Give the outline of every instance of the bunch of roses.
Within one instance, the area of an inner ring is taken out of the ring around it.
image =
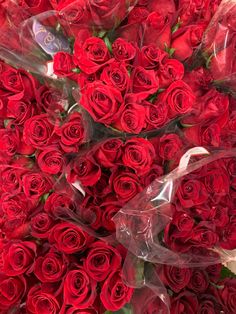
[[[73,159],[69,164],[67,168],[67,181],[83,193],[84,197],[80,205],[76,207],[75,194],[66,198],[61,196],[61,201],[57,192],[50,195],[46,202],[47,206],[50,210],[52,215],[58,215],[60,208],[64,208],[64,213],[68,213],[68,209],[73,212],[75,212],[81,220],[97,231],[104,231],[115,232],[115,227],[111,217],[126,203],[139,193],[154,180],[162,175],[176,165],[184,149],[184,145],[180,137],[176,134],[169,133],[149,140],[141,138],[133,138],[125,140],[118,138],[112,138],[101,142],[84,154],[80,154]],[[70,205],[62,206],[65,202]]]
[[[235,194],[236,158],[231,157],[217,160],[206,165],[197,170],[186,175],[180,180],[176,194],[171,203],[173,211],[173,219],[166,227],[164,231],[164,242],[171,250],[183,253],[189,252],[190,253],[195,250],[208,249],[216,246],[223,249],[232,250],[236,248]]]

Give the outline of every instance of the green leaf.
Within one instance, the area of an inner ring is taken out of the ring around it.
[[[105,31],[100,31],[97,35],[97,37],[101,38],[105,37],[105,36],[107,32]]]
[[[172,30],[172,34],[178,30],[182,23],[180,19],[180,16],[178,19],[178,22],[173,26],[171,32]]]
[[[172,57],[176,49],[174,48],[170,48],[168,54],[169,52],[169,56]]]
[[[210,55],[207,59],[206,64],[206,68],[209,69],[210,67],[211,60],[214,54]]]
[[[72,72],[79,74],[81,71],[79,68],[74,68],[73,67]]]
[[[221,279],[230,278],[236,278],[236,274],[235,274],[229,269],[225,266],[223,266],[221,272]]]
[[[106,36],[104,39],[104,41],[109,51],[112,52],[112,44],[109,38]]]
[[[6,129],[8,125],[11,120],[9,119],[5,119],[4,122],[4,126]]]

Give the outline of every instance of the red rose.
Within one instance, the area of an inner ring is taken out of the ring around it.
[[[100,144],[99,145],[95,153],[95,158],[98,163],[102,166],[106,168],[109,168],[114,166],[119,162],[121,161],[121,158],[123,142],[121,139],[117,139],[116,138],[112,139],[109,139],[105,141]]]
[[[207,25],[204,23],[198,23],[200,24],[186,26],[181,28],[174,33],[172,39],[171,48],[174,49],[174,57],[179,60],[184,62],[187,58],[191,57],[195,49],[201,44],[202,40],[203,34]]]
[[[1,167],[0,170],[0,177],[1,189],[3,192],[7,192],[11,191],[12,194],[16,194],[21,192],[23,190],[22,187],[22,177],[26,172],[27,174],[27,168],[24,169],[24,165],[22,165],[22,169],[19,169],[19,164],[18,166],[13,164],[12,166],[6,167]]]
[[[18,306],[21,302],[25,294],[26,290],[26,281],[23,276],[22,278],[21,276],[17,277],[8,277],[2,274],[1,273],[0,280],[0,310],[4,313],[8,312],[12,307]]]
[[[94,308],[85,309],[81,310],[76,307],[71,307],[67,309],[65,313],[66,314],[98,314],[99,312]]]
[[[101,282],[99,281],[104,281],[110,273],[110,270],[115,271],[120,268],[122,259],[120,253],[114,248],[105,242],[99,241],[95,241],[89,248],[88,254],[84,262],[84,267],[89,276],[96,281]]]
[[[115,193],[119,201],[123,202],[127,202],[131,199],[142,190],[141,184],[140,184],[138,176],[128,171],[121,171],[119,172],[114,172],[110,179]]]
[[[62,148],[65,152],[77,152],[79,148],[79,144],[80,146],[85,140],[85,135],[86,137],[84,123],[82,115],[78,112],[74,112],[68,116],[68,120],[62,125],[60,129],[57,130],[57,133],[60,137],[60,144]]]
[[[121,38],[119,38],[115,40],[112,45],[112,51],[114,56],[116,60],[121,62],[123,61],[127,63],[130,63],[134,58],[136,54],[136,48],[130,43]]]
[[[39,106],[40,110],[43,110],[48,113],[51,114],[55,115],[55,111],[59,113],[65,110],[68,104],[66,99],[65,101],[61,91],[51,88],[47,87],[46,85],[42,85],[41,87],[36,90],[36,99]]]
[[[26,196],[27,197],[31,199],[37,199],[41,197],[42,195],[47,193],[51,190],[53,183],[50,177],[42,173],[38,172],[29,172],[24,175],[22,179],[23,189]]]
[[[135,6],[129,14],[128,17],[128,26],[139,26],[141,22],[144,22],[147,18],[149,14],[149,12],[145,7]],[[139,0],[139,3],[137,4],[141,5]]]
[[[51,229],[52,228],[54,224],[53,220],[49,217],[47,213],[42,212],[40,213],[31,218],[30,226],[31,224],[31,234],[33,237],[40,238],[45,238],[47,239]]]
[[[155,46],[164,50],[165,48],[170,46],[171,34],[171,24],[170,17],[165,14],[162,14],[159,10],[158,12],[154,12],[150,13],[145,22],[144,30],[143,45],[145,46],[151,44],[155,44]]]
[[[208,69],[201,67],[198,68],[194,69],[189,72],[185,73],[183,80],[190,86],[196,96],[203,96],[211,87],[212,77]]]
[[[107,125],[114,123],[117,119],[119,117],[120,113],[119,109],[123,102],[123,98],[119,90],[115,89],[114,87],[108,86],[99,81],[95,82],[87,85],[85,89],[82,91],[82,95],[80,103],[91,115],[95,122],[103,123]]]
[[[79,156],[78,158],[74,160],[68,168],[68,172],[67,179],[69,183],[74,183],[77,181],[81,182],[82,185],[87,186],[92,186],[96,184],[100,178],[101,176],[101,169],[99,165],[91,158],[88,156]]]
[[[173,298],[172,299],[170,313],[173,314],[178,314],[182,312],[182,313],[195,314],[197,313],[198,305],[198,300],[196,295],[187,291],[184,291],[177,296]]]
[[[124,64],[116,61],[114,61],[103,68],[103,70],[101,74],[100,79],[102,81],[106,84],[114,87],[120,91],[121,92],[125,92],[129,86],[129,77],[128,72]]]
[[[190,243],[194,246],[196,247],[211,248],[215,246],[219,239],[218,236],[215,232],[213,228],[206,223],[202,222],[203,223],[199,223],[196,227],[193,228]]]
[[[40,281],[44,283],[55,282],[62,280],[66,272],[67,268],[67,264],[65,258],[63,258],[61,254],[56,251],[52,250],[43,256],[40,256],[36,259],[34,267],[34,272],[36,276]]]
[[[14,120],[14,124],[19,125],[23,125],[27,120],[33,116],[35,112],[35,108],[31,101],[22,99],[20,100],[9,100],[7,104],[7,114],[9,118],[13,118]]]
[[[194,269],[192,272],[192,277],[191,275],[190,281],[188,285],[188,288],[192,290],[196,293],[204,293],[208,287],[209,283],[209,279],[206,272],[202,270],[198,269]]]
[[[44,313],[57,314],[60,310],[60,305],[58,301],[55,296],[53,296],[50,292],[43,288],[43,286],[37,285],[31,288],[27,296],[26,307],[28,313],[36,314],[44,312]]]
[[[12,129],[0,129],[0,150],[4,157],[7,156],[11,157],[15,155],[17,153],[20,142],[20,139],[19,134],[16,130]]]
[[[191,277],[192,272],[190,269],[186,268],[181,268],[173,266],[165,265],[161,266],[157,266],[156,269],[157,273],[164,285],[169,287],[170,289],[176,293],[178,293],[188,285]]]
[[[120,119],[115,122],[114,127],[121,131],[122,131],[133,134],[139,134],[144,129],[146,125],[145,118],[146,111],[144,107],[141,105],[133,103],[134,104],[130,103],[130,104],[125,105],[123,109],[120,114]]]
[[[168,13],[168,15],[171,15],[175,13],[176,11],[175,2],[172,0],[161,0],[157,2],[154,0],[148,0],[147,3],[147,7],[150,12],[154,11],[159,12],[163,14],[164,13]],[[139,3],[140,5],[140,2]]]
[[[159,70],[164,61],[168,58],[168,56],[166,52],[156,47],[152,44],[150,44],[150,45],[142,47],[142,48],[138,55],[138,64],[144,68],[150,70],[150,69]]]
[[[199,205],[203,204],[207,201],[208,197],[208,193],[204,184],[200,180],[188,178],[183,178],[179,186],[176,194],[177,198],[183,207],[188,208]]]
[[[157,164],[153,164],[149,172],[142,178],[142,182],[145,187],[150,185],[154,180],[160,177],[164,174],[164,171],[162,167]]]
[[[213,265],[209,265],[206,269],[208,276],[212,282],[217,282],[219,280],[222,268],[222,264],[215,264]]]
[[[2,209],[5,214],[8,218],[13,218],[20,217],[25,218],[27,217],[27,213],[31,210],[33,206],[30,201],[26,198],[24,193],[21,193],[15,194],[11,192],[2,195],[1,204]]]
[[[122,280],[120,271],[114,271],[116,272],[111,272],[109,276],[102,286],[101,294],[100,295],[101,301],[107,310],[114,311],[116,311],[122,308],[125,304],[129,302],[132,296],[133,292],[133,288],[130,288],[124,284]]]
[[[31,100],[34,99],[35,95],[35,88],[36,88],[38,84],[34,77],[32,75],[25,71],[21,69],[17,70],[13,68],[9,68],[8,70],[4,71],[1,75],[1,81],[4,88],[12,94],[13,95],[9,96],[9,100],[21,100],[22,98]]]
[[[236,298],[236,279],[234,278],[228,278],[224,280],[223,284],[224,288],[219,291],[221,299],[222,305],[223,303],[223,308],[226,312],[231,313],[235,313],[236,309],[235,296]]]
[[[230,250],[232,250],[236,248],[236,219],[233,217],[235,216],[231,216],[229,223],[225,226],[224,227],[222,234],[222,236],[220,242],[220,246],[225,249]]]
[[[149,125],[148,130],[150,127],[150,130],[155,129],[161,128],[163,125],[167,124],[168,120],[168,107],[166,103],[157,101],[153,104],[150,103],[150,104],[146,106],[146,120]]]
[[[219,313],[223,311],[222,306],[218,303],[216,299],[210,295],[209,295],[207,299],[207,297],[203,297],[200,301],[199,307],[197,313],[198,314],[213,313],[211,314],[218,313]]]
[[[32,272],[33,271],[34,261],[36,253],[36,245],[34,242],[26,241],[16,241],[14,242],[10,242],[5,245],[2,252],[1,257],[3,261],[3,272],[8,276],[13,276],[20,275],[25,273],[28,274]]]
[[[174,134],[166,134],[162,136],[159,141],[159,156],[165,160],[172,160],[176,158],[176,156],[181,150],[183,146],[183,144],[181,140],[178,135]]]
[[[85,232],[80,228],[77,226],[70,223],[65,222],[61,222],[54,226],[50,233],[49,238],[49,242],[55,245],[59,252],[63,252],[66,254],[72,254],[78,252],[82,252],[87,248],[90,243],[92,238]]]
[[[152,94],[156,93],[159,87],[159,80],[156,74],[153,70],[147,70],[145,69],[140,66],[136,67],[135,67],[132,73],[131,79],[132,81],[132,92],[138,94],[139,99],[144,99],[148,96]]]
[[[158,72],[158,76],[160,81],[160,88],[165,88],[169,86],[172,82],[177,81],[182,79],[184,75],[184,67],[182,63],[177,60],[173,59],[166,59],[162,64]]]
[[[87,39],[86,40],[81,48],[75,41],[74,51],[74,55],[75,57],[74,61],[77,66],[84,72],[88,74],[94,73],[103,67],[108,61],[111,62],[110,55],[107,47],[104,42],[101,38],[93,37],[91,37]]]
[[[37,154],[37,162],[39,166],[39,167],[42,171],[43,172],[51,174],[56,174],[61,173],[64,167],[65,163],[63,156],[63,153],[55,146],[50,146]]]
[[[135,171],[137,175],[141,175],[142,174],[144,175],[150,170],[155,158],[155,151],[153,146],[149,141],[142,138],[132,138],[134,139],[127,140],[125,144],[124,145],[124,150],[122,158],[123,162],[124,165],[131,168]]]
[[[52,10],[52,6],[50,5],[50,1],[46,0],[19,0],[18,2],[20,7],[21,5],[23,8],[28,10],[32,15],[36,15],[43,12],[50,10]]]
[[[56,75],[60,77],[68,77],[71,79],[76,79],[76,73],[72,72],[74,71],[72,70],[76,68],[75,62],[74,64],[73,56],[68,53],[64,52],[58,52],[54,55],[53,60],[53,70]]]
[[[160,102],[166,102],[169,108],[169,117],[171,118],[175,118],[176,116],[185,114],[191,111],[195,101],[195,96],[192,91],[190,87],[185,83],[183,81],[179,80],[172,83],[165,91],[160,94],[160,99],[159,97]]]
[[[229,187],[230,183],[229,176],[226,169],[223,167],[221,167],[219,163],[215,163],[215,165],[211,164],[207,168],[204,173],[204,179],[205,185],[209,193],[211,193],[215,195],[215,200],[220,198],[225,195],[229,194]]]
[[[36,148],[37,148],[41,149],[46,147],[50,144],[54,142],[55,142],[54,128],[57,123],[56,121],[52,121],[50,117],[46,114],[42,114],[40,115],[36,115],[27,120],[24,125],[23,136],[23,138],[26,144],[31,145]]]
[[[73,305],[74,306],[80,309],[85,309],[93,305],[94,302],[96,297],[96,288],[97,284],[96,281],[91,278],[86,272],[83,268],[77,268],[79,269],[69,271],[66,276],[64,283],[64,300],[65,304]]]
[[[100,208],[102,209],[102,226],[106,229],[111,232],[115,232],[116,228],[116,227],[112,219],[115,214],[119,211],[121,207],[118,202],[109,202],[101,204]]]

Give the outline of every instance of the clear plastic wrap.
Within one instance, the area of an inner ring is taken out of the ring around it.
[[[220,151],[209,153],[205,148],[197,147],[188,151],[181,159],[179,166],[168,175],[154,181],[144,190],[123,207],[113,219],[116,225],[116,231],[117,239],[137,257],[150,262],[183,267],[203,267],[236,259],[234,254],[225,254],[221,249],[233,250],[236,245],[233,238],[230,238],[230,230],[234,230],[234,215],[235,193],[234,187],[235,175],[235,150],[227,151]],[[209,155],[204,158],[196,161],[188,165],[190,158],[196,155]]]
[[[235,1],[231,0],[223,0],[217,10],[205,32],[202,43],[202,47],[201,49],[206,62],[207,67],[209,68],[214,80],[214,84],[230,90],[234,92],[236,91],[236,63],[235,40],[236,40],[235,33],[236,7]]]

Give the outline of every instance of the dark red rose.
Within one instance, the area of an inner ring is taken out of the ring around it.
[[[102,166],[106,168],[109,168],[114,166],[121,161],[121,158],[123,142],[121,139],[112,138],[114,139],[109,139],[105,141],[100,144],[99,145],[95,153],[95,158],[98,163]]]
[[[184,237],[184,236],[189,234],[194,226],[194,221],[187,213],[180,211],[176,211],[170,224],[174,226],[179,234]]]
[[[91,307],[91,308],[81,310],[76,307],[73,306],[73,307],[68,308],[65,313],[66,314],[98,314],[98,311],[94,308]]]
[[[128,17],[128,25],[138,25],[143,22],[145,21],[149,14],[149,12],[146,8],[137,6],[135,6],[129,14]],[[140,6],[140,2],[139,0],[139,4]]]
[[[39,285],[34,285],[29,291],[28,296],[27,294],[26,308],[28,313],[36,314],[37,313],[44,313],[57,314],[60,310],[61,308],[59,303],[55,296],[41,286]]]
[[[200,298],[199,307],[197,313],[198,314],[207,314],[205,313],[213,314],[222,312],[222,306],[218,303],[216,299],[210,295],[206,297],[204,296],[201,300]]]
[[[87,248],[90,243],[92,239],[89,235],[80,228],[77,226],[70,223],[65,222],[61,222],[54,226],[50,233],[49,238],[49,242],[53,244],[57,248],[59,252],[63,252],[66,254],[72,254],[78,252],[82,252]]]
[[[154,180],[160,177],[164,174],[164,171],[162,167],[161,166],[157,164],[153,164],[149,172],[142,178],[142,182],[145,187],[150,185]]]
[[[148,96],[152,94],[156,93],[159,87],[159,80],[154,70],[147,70],[140,66],[136,67],[135,67],[132,73],[131,79],[132,81],[132,92],[136,94],[138,94],[139,99],[144,99]]]
[[[74,61],[77,66],[84,72],[88,74],[90,74],[94,73],[103,67],[108,61],[110,62],[113,60],[110,57],[108,49],[104,42],[101,38],[93,37],[91,37],[87,39],[86,40],[81,48],[75,41],[74,51],[74,55],[75,57]]]
[[[192,272],[190,269],[186,268],[181,268],[173,266],[165,265],[161,266],[157,266],[156,270],[158,275],[165,286],[168,286],[173,292],[178,293],[188,285],[191,277]]]
[[[99,165],[91,158],[88,156],[79,156],[78,158],[73,161],[71,165],[69,165],[67,179],[69,183],[74,183],[77,181],[81,182],[82,185],[87,186],[92,186],[96,184],[101,177],[101,169]]]
[[[0,277],[0,308],[4,314],[4,312],[8,312],[11,308],[16,306],[17,307],[21,302],[25,294],[26,290],[26,281],[23,276],[9,277],[5,275],[1,274]]]
[[[79,269],[69,271],[66,276],[64,283],[64,300],[65,304],[72,305],[80,309],[85,309],[93,305],[94,302],[96,297],[96,288],[97,284],[96,281],[91,278],[83,268],[77,268]]]
[[[236,248],[236,219],[233,217],[235,216],[231,216],[229,223],[224,227],[222,236],[220,242],[220,246],[225,249],[230,250],[232,250]]]
[[[214,230],[211,225],[206,224],[208,223],[201,222],[203,223],[199,223],[197,226],[193,228],[192,232],[191,241],[190,241],[192,245],[196,247],[211,248],[218,243],[219,238],[215,231]]]
[[[206,272],[202,270],[198,269],[194,269],[192,272],[192,277],[191,275],[190,281],[188,285],[188,288],[192,290],[196,293],[204,293],[208,287],[209,283],[209,279]]]
[[[80,86],[80,90],[83,90],[87,85],[96,81],[97,79],[98,81],[99,75],[97,73],[87,74],[83,72],[80,72],[78,75],[78,85]]]
[[[76,73],[72,70],[77,68],[74,62],[73,56],[68,53],[64,52],[58,52],[54,55],[53,60],[53,70],[56,75],[60,77],[67,77],[71,79],[76,79]]]
[[[197,146],[210,146],[219,147],[221,142],[220,136],[221,134],[221,128],[218,123],[210,122],[207,123],[199,124],[198,125],[189,127],[184,129],[184,134],[187,140],[188,140],[192,143]]]
[[[23,189],[26,196],[27,197],[31,199],[37,199],[41,197],[43,195],[47,193],[51,190],[53,184],[52,179],[48,176],[42,173],[38,172],[29,172],[24,175],[22,179]]]
[[[111,178],[111,182],[115,193],[119,201],[124,202],[126,202],[131,199],[142,190],[141,184],[140,184],[138,176],[128,171],[121,171],[118,173],[113,173],[112,177]]]
[[[95,241],[89,248],[88,254],[84,262],[84,267],[89,276],[96,281],[101,282],[99,281],[104,281],[110,273],[110,270],[115,271],[120,268],[121,264],[122,258],[119,252],[114,248],[105,242],[99,241]]]
[[[136,54],[136,48],[130,43],[121,38],[119,38],[115,40],[112,45],[112,51],[114,56],[116,60],[121,62],[123,61],[127,63],[130,63],[134,58]]]
[[[94,230],[98,230],[99,228],[103,227],[101,224],[102,218],[101,220],[102,213],[100,209],[101,208],[97,206],[92,204],[93,205],[89,205],[81,210],[81,216],[83,223],[88,225],[88,226]]]
[[[51,174],[56,174],[61,173],[64,167],[65,163],[65,161],[63,157],[63,154],[57,146],[51,146],[47,148],[46,148],[42,151],[40,151],[37,155],[37,162],[39,166],[39,167],[43,172]]]
[[[108,203],[101,204],[100,208],[102,209],[102,226],[106,229],[111,232],[115,232],[116,228],[116,227],[112,219],[115,214],[119,211],[121,207],[119,203],[117,202],[106,202]]]
[[[46,85],[42,85],[41,87],[36,90],[36,97],[40,110],[42,110],[42,109],[46,112],[50,114],[55,114],[55,111],[59,113],[67,109],[68,102],[67,101],[60,91],[52,88],[47,87]]]
[[[34,99],[35,95],[35,88],[36,88],[38,84],[37,82],[32,75],[25,71],[21,69],[17,70],[13,68],[9,68],[8,70],[3,72],[1,76],[1,82],[3,87],[13,95],[9,96],[9,100],[21,100],[22,98],[31,100]]]
[[[176,194],[177,198],[183,207],[187,208],[198,205],[203,204],[207,201],[208,197],[208,193],[204,184],[199,180],[189,178],[188,180],[187,178],[182,180]]]
[[[165,160],[172,160],[176,158],[176,156],[181,150],[183,146],[183,144],[181,140],[178,135],[174,134],[165,134],[160,138],[159,145],[159,156]]]
[[[223,284],[224,288],[219,291],[224,310],[229,313],[234,313],[236,310],[236,300],[235,302],[236,296],[236,279],[234,278],[228,278],[224,280]]]
[[[60,137],[60,144],[62,148],[65,152],[77,152],[79,148],[79,144],[80,146],[85,140],[86,135],[85,130],[84,123],[82,115],[78,112],[74,112],[68,116],[68,119],[61,127],[57,132]]]
[[[115,122],[114,127],[121,131],[122,131],[133,134],[139,134],[146,126],[145,118],[146,112],[145,108],[141,105],[137,104],[132,104],[132,103],[124,106],[124,107],[120,114],[120,119]]]
[[[143,45],[146,46],[150,44],[155,44],[155,46],[164,50],[166,47],[170,47],[171,33],[171,24],[170,17],[158,11],[159,12],[154,12],[150,13],[145,22],[145,30],[143,36]]]
[[[214,167],[214,165],[209,165],[209,168],[205,170],[204,175],[204,182],[208,192],[214,194],[216,199],[228,194],[229,192],[229,187],[230,183],[229,176],[226,169],[224,167],[220,167],[220,164],[216,163]]]
[[[174,57],[179,60],[184,62],[187,58],[191,57],[195,49],[200,45],[202,40],[203,34],[207,25],[204,23],[199,23],[195,25],[191,25],[184,27],[182,27],[173,34],[173,36],[171,46],[174,50]]]
[[[185,73],[183,80],[189,85],[197,97],[198,96],[203,96],[211,87],[212,76],[211,75],[208,69],[202,68],[204,67],[200,67],[195,69],[194,69],[189,72]]]
[[[142,138],[132,138],[134,139],[127,140],[125,144],[124,145],[124,152],[122,157],[123,163],[126,166],[131,168],[135,171],[137,175],[141,175],[142,174],[144,175],[150,170],[155,158],[155,151],[153,145],[149,141]]]
[[[31,229],[31,233],[33,237],[40,238],[48,238],[50,231],[54,224],[53,220],[49,217],[47,213],[42,212],[40,213],[39,213],[35,216],[31,218],[31,223],[30,221]]]
[[[168,87],[171,83],[175,81],[182,80],[182,79],[184,75],[184,67],[182,63],[177,60],[173,59],[166,59],[162,64],[159,69],[158,74],[160,84],[160,88],[164,88]]]
[[[174,14],[176,11],[175,2],[172,0],[161,0],[157,2],[154,0],[148,0],[146,6],[147,4],[147,7],[150,12],[154,11],[159,12],[163,14],[164,13],[170,15]],[[140,2],[139,3],[140,5]]]
[[[36,245],[34,242],[26,241],[13,241],[15,242],[10,242],[6,244],[3,248],[3,250],[1,256],[3,263],[3,272],[8,276],[12,276],[21,275],[25,273],[28,274],[32,272],[33,270],[34,262],[36,254]]]
[[[103,68],[103,70],[101,74],[100,79],[102,81],[106,84],[114,87],[117,89],[121,92],[125,92],[129,86],[129,77],[128,72],[125,66],[125,64],[115,61],[114,61]]]
[[[195,96],[193,92],[189,86],[185,83],[183,81],[179,80],[172,83],[165,91],[160,94],[160,98],[157,98],[162,102],[166,102],[168,106],[169,110],[169,117],[171,118],[175,118],[176,116],[185,114],[191,111],[195,101]]]
[[[177,296],[173,298],[172,299],[170,313],[173,314],[186,313],[191,314],[195,314],[197,313],[198,305],[198,300],[196,295],[190,292],[186,291],[184,291]]]
[[[213,265],[209,265],[206,269],[207,274],[211,281],[216,282],[219,280],[222,268],[222,264],[215,264]]]
[[[14,124],[18,125],[22,125],[30,118],[34,115],[35,111],[35,107],[31,101],[22,99],[20,100],[9,100],[7,104],[7,114],[9,118],[13,118],[14,120]]]
[[[157,129],[161,127],[166,124],[167,124],[168,120],[168,107],[166,103],[164,102],[159,102],[157,101],[153,104],[150,103],[150,104],[146,106],[146,120],[149,125],[150,130],[151,129],[155,128]]]
[[[67,264],[65,259],[61,254],[54,250],[52,250],[43,256],[39,256],[35,261],[34,269],[34,273],[39,280],[44,283],[55,282],[62,280],[66,272],[67,268]]]
[[[164,51],[156,47],[152,44],[150,44],[150,45],[142,47],[142,48],[138,55],[138,64],[139,64],[144,68],[149,70],[150,69],[159,70],[161,66],[165,61],[168,57],[167,53]]]
[[[87,85],[85,89],[82,91],[82,95],[80,103],[91,115],[95,122],[99,122],[108,125],[116,121],[120,114],[119,108],[123,103],[123,99],[120,91],[115,88],[111,86],[108,86],[99,81],[95,82]]]
[[[19,0],[18,2],[20,7],[21,5],[23,9],[27,9],[32,15],[36,15],[43,12],[50,10],[52,10],[52,6],[50,5],[50,1],[46,0]]]
[[[131,288],[125,285],[122,280],[120,271],[114,271],[116,272],[111,272],[109,276],[102,286],[101,294],[100,295],[101,301],[107,310],[114,311],[116,311],[122,308],[125,304],[129,302],[132,296],[133,292],[133,288]]]
[[[42,114],[40,115],[36,115],[27,120],[24,125],[23,136],[23,138],[26,144],[31,145],[36,148],[37,148],[41,149],[46,147],[50,144],[54,142],[55,142],[56,138],[54,138],[54,133],[55,125],[57,125],[57,121],[52,121],[52,119],[46,114]]]

